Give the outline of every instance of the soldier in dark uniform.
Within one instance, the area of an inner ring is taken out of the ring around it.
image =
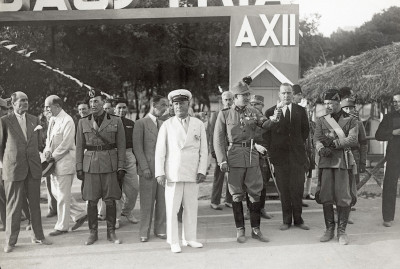
[[[117,116],[106,113],[103,108],[105,96],[98,91],[91,90],[89,93],[90,99],[89,103],[92,114],[81,119],[78,124],[76,140],[76,167],[78,179],[83,180],[82,198],[87,201],[87,211],[90,234],[85,244],[90,245],[98,240],[98,223],[97,216],[98,212],[97,205],[99,199],[102,198],[106,205],[107,239],[118,244],[122,242],[115,236],[116,212],[116,205],[115,200],[121,199],[121,190],[119,183],[124,177],[125,173],[124,169],[126,145],[124,127],[121,119]]]
[[[252,237],[263,242],[268,242],[267,238],[263,236],[260,230],[260,212],[261,208],[260,197],[263,186],[263,182],[259,164],[259,154],[254,147],[254,140],[257,127],[268,128],[271,124],[271,120],[267,119],[257,110],[248,105],[250,94],[250,90],[247,84],[243,82],[239,82],[230,90],[234,95],[234,104],[230,109],[220,112],[217,119],[214,134],[214,147],[218,163],[222,172],[229,172],[228,177],[228,182],[229,190],[233,198],[233,211],[237,232],[237,240],[240,244],[245,242],[245,228],[242,202],[245,198],[245,192],[248,193],[250,200],[250,219],[252,230]],[[229,142],[228,146],[226,141]]]

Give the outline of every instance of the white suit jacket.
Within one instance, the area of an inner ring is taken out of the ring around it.
[[[155,177],[165,175],[169,183],[170,182],[195,182],[198,172],[206,176],[207,166],[207,155],[208,157],[207,141],[205,129],[203,122],[196,118],[190,117],[187,134],[178,118],[176,116],[167,120],[162,124],[158,134],[155,155]]]
[[[52,117],[49,122],[49,126],[47,131],[46,146],[44,152],[50,151],[52,155],[55,160],[55,169],[54,174],[59,175],[75,174],[75,165],[76,161],[75,156],[76,152],[75,139],[75,125],[72,117],[67,114],[64,110],[62,110],[56,117]],[[54,121],[54,124],[52,128],[51,127]]]

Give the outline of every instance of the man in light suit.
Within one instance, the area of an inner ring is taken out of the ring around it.
[[[103,108],[105,97],[100,91],[90,90],[89,95],[90,99],[89,102],[92,113],[88,116],[79,120],[76,138],[76,169],[78,179],[83,180],[82,196],[85,201],[88,201],[87,210],[90,234],[85,244],[90,245],[94,243],[98,240],[98,222],[97,217],[98,213],[97,204],[99,199],[102,198],[106,205],[107,239],[116,244],[122,243],[117,237],[115,233],[116,217],[116,205],[115,201],[121,198],[121,184],[125,174],[124,168],[126,147],[125,138],[125,133],[122,121],[119,117],[105,112]]]
[[[0,121],[0,160],[3,165],[3,176],[6,199],[6,244],[3,251],[7,253],[12,251],[17,241],[20,229],[21,215],[21,210],[24,199],[28,199],[31,216],[32,232],[33,230],[32,242],[47,245],[51,244],[44,236],[41,220],[40,199],[40,181],[42,174],[39,152],[39,145],[41,141],[39,119],[32,115],[25,113],[28,109],[28,98],[26,94],[22,92],[14,92],[11,97],[13,112],[8,115],[2,117]]]
[[[173,102],[174,109],[176,116],[165,121],[162,125],[159,132],[157,140],[155,158],[155,176],[159,184],[165,187],[165,196],[167,217],[167,242],[170,244],[172,252],[177,253],[181,252],[178,233],[178,223],[177,214],[182,202],[184,209],[183,211],[182,240],[183,245],[198,248],[204,246],[196,240],[198,201],[198,184],[204,181],[207,168],[207,158],[208,152],[205,128],[203,122],[198,119],[188,116],[189,104],[192,94],[186,90],[176,90],[169,93],[168,99]]]
[[[141,242],[147,242],[150,234],[153,212],[155,207],[154,226],[154,234],[161,239],[166,239],[166,219],[165,196],[165,188],[157,183],[155,176],[155,149],[158,132],[162,122],[159,119],[167,109],[168,101],[165,97],[155,95],[152,99],[151,111],[147,116],[137,121],[133,133],[133,149],[139,165],[138,169],[140,189],[140,208],[141,220],[139,233]]]
[[[46,98],[44,108],[52,116],[49,122],[49,127],[47,131],[46,146],[44,150],[45,158],[48,163],[54,163],[55,169],[51,176],[51,189],[57,201],[57,213],[58,218],[53,231],[48,235],[53,236],[57,236],[68,232],[70,216],[75,223],[71,230],[79,228],[87,219],[87,213],[73,200],[71,200],[71,188],[75,172],[74,164],[76,151],[75,142],[75,125],[72,117],[63,110],[63,102],[61,98],[55,95],[52,95]]]

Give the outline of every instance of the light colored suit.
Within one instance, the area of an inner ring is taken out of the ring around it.
[[[165,194],[167,218],[167,242],[171,244],[179,244],[177,213],[182,202],[184,209],[183,214],[182,239],[188,241],[196,241],[198,201],[198,184],[196,184],[196,179],[198,172],[206,176],[208,151],[207,148],[207,141],[205,129],[203,122],[198,119],[190,116],[187,132],[177,117],[172,117],[163,123],[159,131],[156,148],[155,161],[155,177],[161,176],[165,175],[167,180],[165,189]]]
[[[15,113],[10,114],[2,117],[0,121],[0,160],[3,165],[3,175],[4,185],[7,203],[6,210],[7,214],[6,225],[6,244],[13,246],[17,243],[20,228],[21,214],[21,210],[23,202],[27,198],[29,202],[29,208],[31,215],[31,219],[33,235],[36,239],[42,240],[44,237],[41,220],[40,201],[40,191],[41,167],[39,152],[39,146],[41,142],[40,129],[36,129],[40,123],[37,117],[29,114],[25,114],[26,122],[26,138],[17,119]]]
[[[75,172],[75,156],[76,152],[75,141],[75,125],[73,119],[63,109],[57,116],[50,119],[49,126],[47,133],[46,146],[43,152],[51,152],[55,162],[55,168],[54,172],[51,176],[51,189],[57,201],[57,215],[58,219],[55,225],[55,230],[64,231],[68,231],[70,215],[74,222],[85,216],[86,212],[81,208],[77,204],[73,199],[71,203],[71,188]]]
[[[151,227],[153,212],[155,207],[154,226],[154,234],[166,234],[166,218],[165,195],[165,188],[157,183],[155,176],[155,157],[156,143],[159,130],[149,115],[144,118],[137,121],[136,122],[133,133],[133,150],[138,162],[138,169],[140,189],[140,211],[141,215],[140,230],[140,237],[149,237]],[[147,179],[143,176],[143,172],[148,169],[151,171],[151,178]],[[158,124],[162,124],[160,120]]]

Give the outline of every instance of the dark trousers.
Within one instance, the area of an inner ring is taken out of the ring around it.
[[[288,224],[292,224],[292,217],[295,225],[303,224],[302,213],[302,200],[304,189],[304,179],[305,181],[304,172],[304,165],[299,163],[291,151],[287,156],[287,162],[283,165],[274,165],[277,184],[280,192],[280,196],[282,208],[283,218],[283,223]]]
[[[214,179],[212,189],[211,199],[211,203],[216,204],[220,204],[220,200],[221,198],[224,180],[225,173],[221,172],[221,171],[217,163],[216,167],[214,171]],[[230,203],[232,203],[232,197],[230,193],[229,194],[228,184],[226,184],[226,191],[225,202]]]
[[[49,175],[47,178],[46,176],[46,185],[48,193],[48,213],[57,213],[57,201],[52,193],[51,186],[51,179]]]
[[[4,182],[1,177],[1,171],[0,173],[0,220],[3,226],[5,227],[6,225],[6,199],[4,186]],[[2,170],[0,167],[0,171]]]
[[[385,172],[383,185],[382,204],[382,208],[383,220],[388,222],[394,220],[396,200],[396,196],[398,179],[400,175],[400,164],[397,160],[396,162],[392,160],[387,160],[386,170]]]
[[[4,185],[7,202],[6,205],[6,211],[7,215],[6,220],[6,244],[14,246],[17,242],[20,229],[21,216],[22,212],[22,207],[24,200],[28,199],[29,210],[31,214],[31,222],[33,234],[32,236],[36,239],[40,240],[44,239],[43,229],[42,228],[40,204],[40,179],[33,179],[30,173],[23,181],[4,181]]]

